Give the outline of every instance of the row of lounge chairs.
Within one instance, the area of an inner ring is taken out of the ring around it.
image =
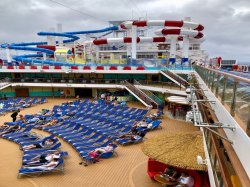
[[[60,158],[58,161],[57,165],[51,168],[42,168],[42,169],[38,167],[34,168],[34,165],[31,166],[27,164],[35,157],[37,157],[43,154],[47,154],[53,152],[55,152],[61,145],[61,144],[57,138],[53,135],[46,137],[44,137],[40,135],[33,132],[31,132],[32,126],[27,126],[29,127],[22,127],[21,129],[14,132],[10,132],[2,135],[1,137],[7,139],[16,143],[20,145],[22,147],[19,149],[23,150],[23,156],[22,165],[23,165],[27,166],[25,168],[21,168],[18,173],[18,177],[24,176],[37,176],[43,173],[58,171],[63,171],[63,162],[64,164],[63,156],[67,155],[67,153],[65,152],[60,152]],[[34,147],[32,149],[32,145],[37,145],[39,144],[44,145],[39,148]],[[50,145],[46,146],[45,142],[49,140],[53,141]],[[31,147],[30,149],[25,149],[25,147]],[[1,129],[2,133],[5,129]]]
[[[37,104],[42,104],[48,101],[45,99],[47,98],[43,97],[41,99],[34,97],[36,98],[32,98],[28,97],[23,99],[24,98],[18,97],[20,98],[9,98],[6,100],[1,100],[0,103],[0,115],[4,115],[6,113],[14,111],[21,108],[25,108],[30,107]]]
[[[118,118],[117,117],[114,110],[122,116],[124,109],[115,108],[111,105],[97,104],[89,103],[85,102],[82,106],[79,114],[75,115],[74,118],[71,118],[70,121],[65,122],[59,126],[49,127],[44,129],[63,138],[63,139],[67,141],[77,150],[79,154],[85,161],[90,159],[88,155],[90,151],[99,147],[104,147],[113,142],[112,136],[117,135],[118,131],[124,132],[128,132],[131,128],[131,126],[126,127],[124,122],[130,119],[122,119],[127,117],[125,115]],[[121,120],[118,122],[114,123],[113,119],[114,120]],[[113,153],[109,153],[108,155],[113,155]]]
[[[133,108],[110,105],[107,105],[103,103],[93,103],[86,100],[83,102],[76,102],[69,105],[65,104],[58,106],[54,106],[53,110],[53,114],[50,116],[46,116],[46,121],[56,118],[59,120],[55,125],[41,128],[46,131],[59,136],[69,143],[77,150],[79,154],[85,161],[89,159],[89,152],[99,147],[104,147],[116,140],[118,135],[121,135],[125,133],[129,133],[135,121],[141,120],[148,111],[143,109],[139,109]],[[69,113],[75,114],[69,118],[65,120],[60,119]],[[31,124],[37,128],[40,128],[40,124],[35,123]],[[106,155],[113,155],[113,152]],[[57,115],[59,110],[61,115]]]
[[[104,147],[112,143],[114,147],[113,151],[100,155],[100,158],[107,158],[114,155],[116,146],[113,142],[115,141],[123,145],[140,142],[143,138],[142,137],[132,142],[130,138],[119,141],[118,136],[125,134],[130,133],[135,121],[139,121],[143,119],[148,111],[143,109],[130,108],[118,105],[117,106],[111,105],[107,105],[103,103],[93,103],[88,100],[81,102],[78,100],[71,103],[65,103],[60,106],[55,105],[52,111],[47,111],[51,114],[49,115],[38,114],[37,116],[26,115],[25,118],[29,122],[25,124],[29,127],[41,128],[41,123],[37,122],[42,120],[45,122],[49,122],[50,120],[57,119],[57,123],[52,126],[42,127],[42,129],[56,135],[60,136],[74,147],[83,159],[85,163],[91,163],[91,158],[89,155],[90,151],[100,147]],[[153,129],[158,127],[161,121],[151,121],[153,120],[147,122],[152,124]],[[37,120],[33,121],[31,120],[37,117]],[[28,152],[34,154],[31,150]],[[21,170],[22,172],[28,170]]]
[[[44,173],[56,172],[60,172],[63,173],[64,165],[64,156],[67,156],[68,154],[67,152],[63,152],[59,150],[58,150],[61,145],[61,144],[57,138],[53,135],[38,140],[30,142],[21,142],[23,153],[22,165],[25,166],[20,169],[18,173],[18,177],[25,176],[38,176]],[[45,165],[47,165],[51,163],[51,161],[48,161],[42,164],[43,163],[38,162],[38,165],[37,163],[33,163],[34,158],[41,158],[42,156],[46,157],[46,155],[53,154],[55,154],[55,152],[59,152],[57,159],[57,161],[54,166],[50,167],[45,167]],[[47,146],[46,145],[41,148],[25,149],[24,148],[31,145],[44,144],[47,140],[52,140],[53,142],[51,145]]]

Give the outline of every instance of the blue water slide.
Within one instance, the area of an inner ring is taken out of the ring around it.
[[[46,64],[48,65],[52,65],[67,66],[72,66],[72,63],[64,62],[55,61],[47,60],[33,59],[30,57],[42,57],[42,54],[27,54],[29,55],[16,56],[12,58],[17,61],[22,61],[30,63],[38,63],[46,65]],[[35,56],[36,55],[38,56]]]
[[[38,45],[43,45],[48,43],[46,42],[31,42],[27,43],[19,43],[7,44],[3,44],[2,43],[1,48],[7,48],[17,50],[23,50],[32,51],[39,52],[43,52],[47,54],[54,54],[54,51],[52,50],[42,48],[32,47],[27,47],[25,46]]]
[[[48,43],[46,42],[26,42],[22,43],[14,43],[9,45],[20,46],[25,46],[40,45],[45,45]],[[6,48],[8,44],[2,44],[5,45]]]
[[[68,43],[76,41],[76,40],[80,39],[80,37],[72,35],[72,34],[63,33],[49,32],[38,32],[40,33],[36,33],[40,36],[52,36],[67,37],[72,39],[64,40],[63,39],[63,43]]]
[[[33,47],[29,47],[15,46],[11,46],[8,48],[18,50],[25,50],[29,51],[42,52],[50,55],[55,53],[54,52],[53,50],[52,50],[40,48]]]
[[[82,31],[68,32],[61,33],[53,32],[42,32],[36,33],[40,36],[53,36],[66,37],[71,39],[63,40],[63,43],[68,43],[73,42],[81,38],[78,38],[80,37],[74,35],[84,34],[99,33],[117,30],[120,29],[116,26],[111,26],[113,27],[108,27],[103,29],[95,30]],[[1,48],[7,48],[17,50],[23,50],[39,52],[45,53],[50,55],[54,54],[54,51],[52,50],[42,48],[32,47],[26,47],[28,46],[43,45],[47,45],[47,42],[27,42],[25,43],[21,43],[3,44],[2,43]],[[34,58],[41,57],[44,55],[40,54],[28,54],[26,55],[16,56],[12,58],[17,61],[29,62],[46,64],[61,65],[71,65],[70,63],[64,62],[59,62],[47,60],[33,59],[30,58]]]
[[[16,59],[14,60],[18,60],[18,58],[32,58],[39,57],[43,57],[43,54],[26,54],[24,55],[17,56],[13,57]]]
[[[108,27],[103,29],[95,30],[81,31],[69,32],[65,32],[65,33],[73,35],[87,34],[96,33],[100,33],[105,32],[118,30],[119,28],[116,26],[111,26],[113,27]]]
[[[73,42],[79,39],[81,39],[77,36],[74,35],[88,34],[95,33],[99,33],[111,31],[117,30],[120,29],[116,26],[111,26],[113,27],[108,27],[103,29],[95,30],[82,31],[68,32],[61,33],[53,32],[42,32],[36,33],[40,36],[58,36],[71,38],[72,39],[64,40],[63,43],[68,43]]]

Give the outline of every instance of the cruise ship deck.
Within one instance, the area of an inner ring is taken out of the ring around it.
[[[132,187],[141,187],[139,186],[155,187],[162,186],[156,182],[151,180],[147,175],[147,162],[148,158],[141,150],[141,144],[137,144],[128,146],[119,146],[117,149],[118,156],[110,158],[95,164],[85,167],[82,165],[78,165],[81,159],[74,149],[66,142],[60,139],[62,143],[62,151],[68,151],[69,155],[65,160],[65,167],[64,174],[57,173],[53,174],[47,174],[34,178],[30,178],[24,177],[20,179],[17,179],[17,171],[21,166],[21,162],[22,153],[19,149],[18,145],[5,139],[1,139],[0,147],[1,151],[1,167],[4,172],[0,172],[1,186],[35,187],[62,187],[73,186],[77,187],[88,186],[102,186],[113,187],[117,186]],[[146,136],[147,139],[161,133],[189,132],[198,130],[198,128],[194,127],[192,123],[168,118],[165,113],[162,122],[162,129],[158,129],[154,131],[149,132]],[[55,105],[57,105],[69,100],[70,99],[48,99],[48,102],[34,107],[22,110],[21,113],[24,114],[36,113],[43,108],[51,108]],[[133,102],[128,105],[139,108],[145,107],[143,105],[137,102]],[[1,117],[1,122],[10,121],[10,114]],[[34,131],[47,135],[47,133],[39,130]]]
[[[71,98],[99,98],[108,95],[107,103],[112,103],[112,113],[118,103],[122,109],[122,103],[134,108],[142,108],[140,119],[141,121],[148,109],[151,113],[163,110],[162,129],[158,128],[147,133],[144,142],[149,141],[158,135],[165,133],[173,135],[180,132],[191,132],[198,131],[202,136],[203,156],[197,154],[192,157],[194,165],[202,165],[204,171],[200,172],[200,182],[197,187],[250,187],[250,163],[250,115],[250,82],[248,78],[241,77],[205,67],[203,63],[208,60],[208,54],[200,47],[205,39],[204,26],[191,20],[191,18],[186,18],[182,20],[145,20],[113,21],[109,23],[113,25],[103,29],[71,32],[62,32],[62,27],[58,24],[58,32],[39,32],[38,36],[45,36],[47,41],[1,44],[1,48],[6,52],[6,60],[0,60],[0,87],[1,97],[10,99],[29,97],[43,97],[49,99],[47,103],[21,110],[21,114],[33,114],[44,108],[51,108],[68,100],[59,97],[65,95]],[[16,177],[21,166],[22,152],[16,144],[5,139],[0,138],[0,169],[0,187],[65,187],[69,186],[126,187],[156,187],[161,185],[148,177],[148,157],[142,151],[142,143],[125,146],[119,145],[115,150],[118,155],[88,166],[79,165],[82,159],[74,148],[58,136],[62,144],[61,149],[69,153],[65,160],[64,174],[52,173],[45,174],[38,177]],[[11,121],[11,113],[7,113],[0,117],[1,123]],[[129,133],[133,124],[137,119],[130,113],[128,118],[131,124],[123,127],[130,127]],[[149,38],[146,30],[152,28],[158,29]],[[32,131],[47,135],[48,133],[33,128]],[[17,51],[33,51],[29,54],[18,54]],[[12,109],[13,103],[4,103]],[[151,157],[153,161],[159,163],[158,158]],[[184,166],[178,169],[195,169]],[[152,172],[158,175],[163,170]],[[176,113],[180,113],[181,118],[177,118]],[[87,126],[80,124],[81,130]],[[97,133],[99,129],[95,129],[92,133]],[[167,161],[159,164],[170,164]],[[118,121],[111,121],[112,125]],[[84,118],[86,114],[80,113]],[[106,136],[105,131],[101,136]],[[179,149],[174,146],[173,150]],[[80,35],[85,35],[81,39]],[[15,55],[11,53],[15,50]],[[86,154],[90,153],[85,150]]]

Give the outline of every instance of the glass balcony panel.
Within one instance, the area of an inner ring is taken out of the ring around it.
[[[221,99],[223,91],[224,80],[225,82],[225,77],[223,75],[219,78],[218,82],[219,80],[218,87],[218,94]]]
[[[236,100],[235,109],[236,119],[237,117],[239,121],[243,123],[241,125],[243,129],[246,129],[248,123],[250,123],[250,116],[249,118],[250,110],[250,84],[242,82],[239,82],[238,85],[236,93]]]
[[[224,103],[226,107],[230,107],[228,108],[227,108],[230,112],[230,109],[232,101],[234,91],[233,89],[234,81],[233,79],[229,77],[227,80],[227,83],[225,92],[225,96]]]

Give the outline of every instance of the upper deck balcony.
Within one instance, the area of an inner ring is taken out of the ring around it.
[[[96,70],[100,70],[100,67],[103,66],[103,70],[159,70],[192,70],[191,64],[183,66],[180,61],[173,65],[168,62],[168,59],[164,58],[160,59],[156,58],[140,58],[135,61],[131,59],[114,59],[110,60],[110,59],[101,58],[97,61],[92,61],[90,60],[80,64],[76,62],[66,63],[61,63],[50,61],[47,63],[40,63],[32,62],[28,63],[10,62],[12,63],[3,62],[0,66],[0,72],[26,72],[32,69],[32,72],[47,71],[53,71],[70,70],[74,71],[81,70],[88,70],[92,71]],[[130,67],[129,69],[125,67]],[[125,71],[128,72],[130,71]]]

